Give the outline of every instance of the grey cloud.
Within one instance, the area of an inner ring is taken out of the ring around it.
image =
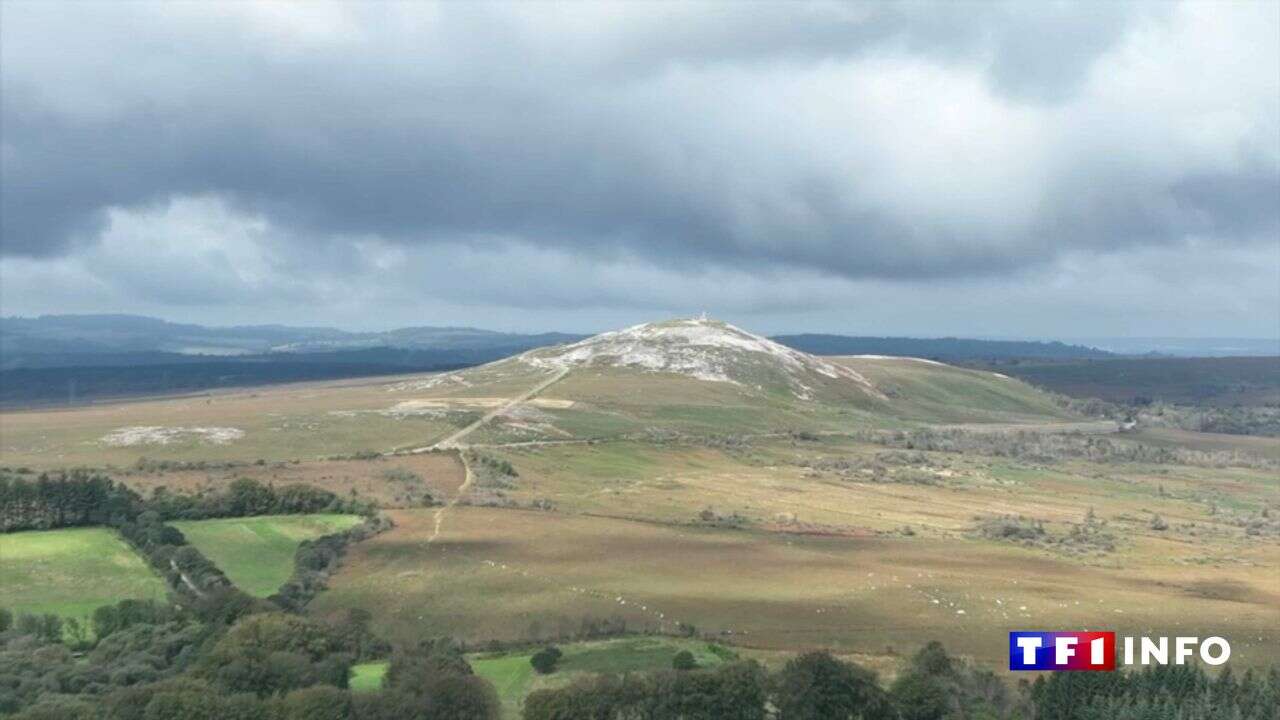
[[[1179,246],[1191,236],[1211,236],[1225,246],[1268,239],[1280,232],[1275,45],[1213,48],[1254,62],[1262,93],[1232,95],[1201,108],[1161,106],[1166,86],[1105,87],[1115,69],[1097,70],[1139,32],[1159,36],[1182,23],[1171,5],[1083,4],[1031,9],[1025,4],[744,4],[534,8],[414,4],[378,13],[358,5],[333,6],[335,29],[304,29],[243,17],[192,18],[142,5],[6,4],[0,108],[4,155],[0,212],[0,252],[9,257],[53,259],[83,252],[103,235],[108,208],[143,208],[181,197],[216,195],[244,214],[266,217],[298,254],[368,238],[408,248],[466,246],[505,252],[513,243],[605,264],[632,257],[663,271],[699,269],[765,277],[780,271],[853,280],[1009,276],[1078,250],[1114,252],[1145,245]],[[1221,122],[1226,139],[1201,149],[1178,111]],[[174,301],[209,302],[246,289],[217,283]],[[1232,21],[1265,37],[1277,27],[1266,11]],[[1163,148],[1128,147],[1149,135],[1168,140]],[[1152,103],[1118,101],[1127,92],[1151,92]],[[1232,140],[1241,157],[1214,158]],[[1175,35],[1160,50],[1182,53]],[[57,54],[39,46],[63,38]]]
[[[214,204],[200,202],[192,211],[150,210],[126,232],[119,219],[98,250],[50,261],[11,259],[0,262],[0,303],[6,313],[38,314],[54,307],[65,312],[97,312],[104,308],[207,323],[279,322],[376,329],[425,324],[472,324],[509,330],[558,329],[589,331],[703,311],[764,332],[834,331],[860,334],[1028,336],[1140,335],[1273,337],[1280,322],[1280,247],[1254,246],[1222,247],[1207,241],[1176,247],[1138,249],[1098,256],[1087,251],[1070,253],[1055,267],[1025,270],[1003,278],[912,281],[848,280],[805,271],[749,272],[664,268],[626,257],[584,264],[575,253],[501,241],[483,249],[469,245],[409,246],[378,242],[357,246],[327,245],[311,253],[272,257],[291,243],[268,229],[224,253],[227,262],[207,262],[211,242],[183,251],[165,247],[166,229],[197,226],[210,235],[221,222],[244,226]],[[180,288],[196,266],[200,271],[189,293]]]

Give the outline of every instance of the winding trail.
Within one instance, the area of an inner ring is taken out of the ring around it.
[[[474,474],[464,452],[459,452],[459,460],[463,463],[465,474],[464,482],[458,488],[456,493],[452,499],[438,509],[433,516],[434,528],[426,542],[428,546],[434,543],[441,533],[444,519],[447,511],[455,506],[467,493],[473,483]]]
[[[566,367],[551,377],[506,403],[490,411],[474,422],[442,440],[432,445],[409,450],[408,454],[418,454],[436,450],[457,450],[465,472],[464,481],[458,488],[453,498],[435,512],[433,517],[434,525],[432,533],[427,540],[427,545],[432,544],[441,534],[444,520],[448,511],[457,505],[466,495],[473,484],[475,476],[465,451],[468,446],[460,443],[462,439],[492,419],[531,399],[565,377],[571,368]]]

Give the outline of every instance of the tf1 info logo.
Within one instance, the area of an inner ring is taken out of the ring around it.
[[[1015,631],[1009,633],[1010,671],[1115,671],[1117,663],[1117,645],[1115,632],[1063,632]],[[1123,637],[1123,664],[1128,665],[1166,665],[1172,662],[1179,665],[1196,656],[1209,665],[1221,665],[1230,658],[1230,645],[1221,637],[1198,638],[1181,636],[1172,638]]]

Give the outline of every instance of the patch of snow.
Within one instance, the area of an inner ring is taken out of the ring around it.
[[[99,442],[105,445],[120,447],[143,445],[162,445],[184,441],[194,441],[222,445],[244,437],[243,430],[232,427],[174,427],[152,426],[134,426],[120,428],[100,438]]]
[[[734,376],[735,369],[744,364],[768,363],[780,368],[788,377],[797,396],[803,399],[812,397],[812,389],[801,379],[812,373],[835,379],[849,379],[878,395],[873,385],[865,377],[853,370],[793,349],[725,323],[703,319],[691,319],[659,323],[649,323],[601,334],[566,346],[529,351],[517,357],[520,361],[540,368],[561,369],[599,364],[681,374],[701,380],[741,384]]]
[[[896,356],[869,354],[863,354],[859,355],[847,356],[856,359],[887,360],[901,360],[919,362],[939,366],[948,367],[947,364],[935,360],[908,356]]]

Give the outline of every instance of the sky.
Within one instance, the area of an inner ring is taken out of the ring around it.
[[[0,0],[0,314],[127,312],[209,324],[287,323],[374,330],[409,325],[464,325],[517,331],[591,331],[702,311],[761,332],[1032,337],[1280,337],[1280,2],[1134,3],[430,3],[77,2]]]

